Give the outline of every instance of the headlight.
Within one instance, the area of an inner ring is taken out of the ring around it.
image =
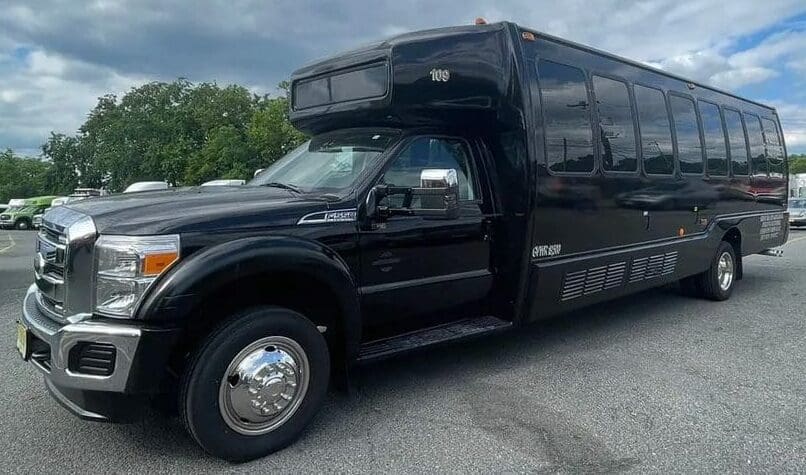
[[[97,313],[113,317],[131,317],[144,294],[157,278],[179,259],[180,239],[178,235],[144,236],[127,236],[101,235],[96,243],[96,270],[95,309]]]

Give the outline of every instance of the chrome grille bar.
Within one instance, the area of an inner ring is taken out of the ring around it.
[[[36,255],[34,265],[36,283],[39,290],[38,302],[42,308],[49,316],[59,319],[63,318],[64,312],[65,291],[64,286],[64,266],[67,253],[66,236],[54,229],[48,228],[43,225],[37,236],[36,249]]]
[[[92,248],[96,234],[94,223],[90,217],[64,206],[60,206],[50,210],[43,216],[42,225],[36,239],[36,254],[34,262],[35,280],[37,288],[37,304],[49,318],[62,322],[70,315],[90,311],[87,299],[91,277]],[[81,285],[73,292],[69,292],[70,282],[79,281]]]

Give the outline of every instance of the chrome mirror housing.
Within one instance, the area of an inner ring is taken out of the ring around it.
[[[425,169],[421,171],[420,178],[421,188],[446,188],[458,186],[458,176],[455,169]]]
[[[459,212],[458,175],[456,169],[423,169],[420,175],[420,187],[412,190],[412,195],[420,198],[421,209],[414,210],[416,214],[451,219],[458,218]]]

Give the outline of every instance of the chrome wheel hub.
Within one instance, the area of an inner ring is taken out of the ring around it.
[[[247,346],[233,358],[221,380],[219,392],[219,406],[222,417],[229,427],[239,433],[246,435],[258,435],[268,433],[286,422],[298,409],[307,391],[309,379],[309,364],[305,352],[297,342],[289,338],[280,336],[270,336],[258,340]]]
[[[720,288],[724,291],[729,290],[734,278],[734,261],[731,255],[727,252],[723,252],[719,258],[717,270],[717,276]]]

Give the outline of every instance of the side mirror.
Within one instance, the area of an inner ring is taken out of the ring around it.
[[[412,197],[420,197],[420,206],[412,211],[418,215],[441,217],[447,219],[454,219],[459,217],[458,175],[455,169],[423,169],[420,176],[420,188],[412,188]]]
[[[366,216],[371,218],[384,219],[388,216],[388,208],[380,205],[380,203],[385,196],[387,196],[387,186],[383,184],[379,184],[372,188],[369,192],[366,199]]]
[[[399,187],[380,184],[371,189],[366,200],[366,216],[376,219],[383,220],[392,215],[416,215],[447,219],[456,219],[459,215],[459,201],[457,171],[453,169],[426,169],[421,171],[419,187]],[[379,205],[384,198],[395,195],[403,195],[402,207],[394,208]]]

